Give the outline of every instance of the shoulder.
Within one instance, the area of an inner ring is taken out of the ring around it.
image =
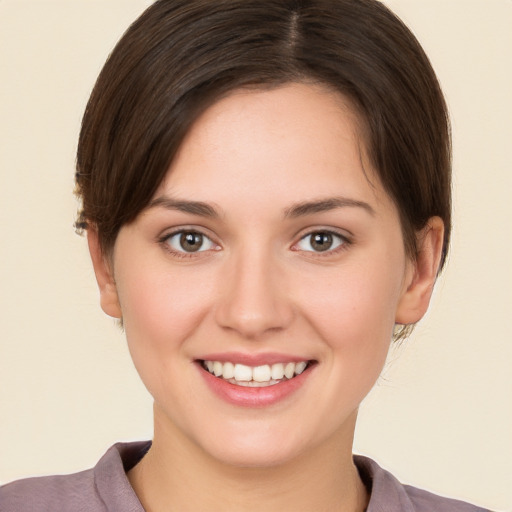
[[[135,465],[145,455],[151,443],[143,443],[119,443],[111,447],[100,460],[94,468],[70,475],[48,476],[19,480],[0,487],[0,512],[102,512],[122,510],[124,512],[144,512],[126,476],[126,471]]]
[[[404,485],[404,488],[409,498],[414,505],[416,512],[430,512],[433,510],[440,512],[489,512],[489,510],[458,500],[443,497],[415,487]]]
[[[103,512],[105,510],[95,489],[93,469],[69,475],[29,478],[16,481],[0,487],[0,503],[2,512],[53,512],[63,510],[67,510]],[[87,508],[83,507],[86,502],[88,504]]]
[[[461,501],[443,497],[415,487],[401,484],[393,475],[379,466],[376,462],[369,458],[358,455],[354,457],[354,461],[359,471],[361,478],[369,490],[370,500],[367,512],[433,512],[489,512],[489,510]]]

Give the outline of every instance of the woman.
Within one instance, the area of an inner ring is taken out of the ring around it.
[[[122,322],[136,368],[154,399],[154,442],[114,446],[94,469],[77,475],[21,481],[2,488],[5,510],[31,510],[35,499],[39,510],[404,510],[483,510],[401,485],[373,461],[351,455],[358,407],[380,374],[393,335],[399,339],[425,314],[437,275],[445,261],[450,234],[450,143],[446,108],[438,83],[425,55],[411,33],[382,4],[372,1],[186,1],[157,1],[124,35],[101,73],[84,115],[77,160],[77,191],[84,205],[78,226],[86,231],[104,312]]]

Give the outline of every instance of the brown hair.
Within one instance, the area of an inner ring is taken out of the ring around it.
[[[359,113],[366,132],[367,153],[384,187],[399,209],[407,254],[415,256],[417,230],[423,228],[431,216],[439,215],[446,225],[441,267],[445,260],[451,228],[451,162],[450,133],[446,105],[433,69],[416,38],[392,12],[375,0],[159,0],[146,10],[127,31],[112,52],[99,76],[85,111],[77,153],[77,192],[84,206],[76,226],[83,228],[92,225],[97,229],[102,250],[108,253],[112,248],[120,228],[134,219],[147,206],[166,173],[175,154],[192,123],[209,106],[228,91],[247,86],[275,87],[288,82],[316,81],[338,91],[350,100]]]

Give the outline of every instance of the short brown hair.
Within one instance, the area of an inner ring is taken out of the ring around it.
[[[274,87],[291,82],[315,81],[336,90],[351,101],[365,126],[367,151],[385,189],[396,205],[400,215],[406,250],[414,257],[416,249],[416,232],[425,226],[431,216],[441,216],[445,226],[442,266],[446,257],[451,225],[451,152],[449,123],[445,102],[435,74],[422,48],[412,33],[389,9],[375,0],[160,0],[147,9],[126,32],[112,52],[99,76],[85,111],[77,153],[77,190],[83,208],[76,226],[83,228],[95,225],[103,252],[111,251],[121,226],[130,222],[147,206],[166,173],[174,156],[191,125],[206,108],[228,92],[244,86]]]

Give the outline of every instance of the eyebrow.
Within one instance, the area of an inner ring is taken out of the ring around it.
[[[352,207],[361,208],[373,216],[375,215],[375,211],[368,203],[353,199],[342,197],[334,197],[297,203],[284,210],[284,218],[295,218],[328,211],[345,207]],[[166,196],[159,196],[150,202],[147,208],[162,207],[166,209],[179,211],[190,214],[215,219],[220,218],[219,212],[211,205],[205,202],[176,199]]]
[[[157,207],[162,207],[166,209],[179,211],[203,217],[214,218],[219,218],[219,213],[214,207],[207,203],[198,201],[180,200],[165,196],[159,196],[150,202],[146,209]]]
[[[298,204],[293,205],[285,210],[285,217],[290,218],[295,218],[328,211],[335,209],[347,207],[352,207],[361,208],[373,216],[375,216],[375,211],[369,203],[349,198],[341,197],[332,197],[323,199],[297,203]]]

